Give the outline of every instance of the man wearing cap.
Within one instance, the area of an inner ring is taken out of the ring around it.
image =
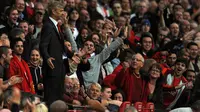
[[[135,43],[138,44],[139,44],[141,36],[142,36],[142,33],[147,32],[149,32],[151,27],[151,24],[149,20],[148,19],[144,19],[143,21],[142,19],[141,26],[141,31],[136,34],[135,37]]]
[[[35,13],[34,20],[35,20],[34,23],[35,21],[34,26],[34,31],[32,36],[35,40],[36,39],[40,36],[37,36],[40,34],[43,24],[44,13],[40,11],[38,11]]]
[[[144,19],[142,22],[142,32],[149,32],[151,27],[151,24],[149,20],[148,19]]]
[[[137,11],[134,17],[131,19],[130,24],[132,25],[134,32],[138,33],[140,30],[141,26],[141,22],[143,19],[147,19],[148,17],[147,10],[148,12],[148,6],[146,2],[144,1],[140,1],[138,7],[137,6]]]

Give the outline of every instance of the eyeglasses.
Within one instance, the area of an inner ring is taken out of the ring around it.
[[[160,73],[160,70],[156,69],[151,69],[151,71],[158,72]]]
[[[133,61],[138,61],[139,63],[139,61],[143,62],[144,61],[136,58],[132,58]]]

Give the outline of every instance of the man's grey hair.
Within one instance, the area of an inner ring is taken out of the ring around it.
[[[132,58],[132,59],[135,58],[136,55],[140,55],[141,56],[141,60],[144,64],[144,57],[139,53],[137,53],[133,55]]]
[[[101,85],[98,83],[94,82],[88,86],[87,91],[89,91],[91,89],[92,85],[93,85],[99,88],[101,92]]]
[[[48,11],[49,15],[52,15],[52,10],[54,10],[58,8],[64,9],[64,4],[60,1],[52,1],[54,2],[50,2],[48,5]]]

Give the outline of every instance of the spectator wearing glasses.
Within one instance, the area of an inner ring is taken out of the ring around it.
[[[71,78],[72,82],[72,85],[71,92],[66,92],[63,96],[65,102],[75,105],[77,105],[81,106],[84,102],[86,97],[84,95],[82,90],[81,89],[80,84],[77,78]]]
[[[141,68],[142,68],[144,63],[144,59],[142,55],[138,53],[134,55],[133,55],[130,67],[126,68],[124,67],[121,71],[116,74],[115,83],[118,88],[122,88],[123,92],[124,91],[127,98],[127,101],[130,101],[131,103],[140,102],[146,102],[148,98],[149,93],[150,92],[146,90],[148,89],[144,89],[146,84],[147,84],[143,77],[141,76],[140,72],[139,72]]]
[[[152,57],[154,53],[153,48],[153,38],[151,34],[152,33],[147,32],[143,32],[145,33],[142,33],[140,41],[141,47],[136,48],[136,53],[138,53],[142,54],[142,55],[144,58],[145,59],[151,58]]]
[[[161,101],[162,95],[162,86],[163,80],[162,69],[159,63],[154,63],[149,69],[147,80],[148,84],[146,86],[147,91],[149,91],[148,100],[149,101],[153,102],[155,104],[156,108],[162,108],[162,99]]]

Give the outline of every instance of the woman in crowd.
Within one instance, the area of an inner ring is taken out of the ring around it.
[[[43,84],[43,80],[42,69],[41,64],[42,64],[41,60],[42,62],[41,58],[40,53],[38,49],[33,49],[31,52],[30,60],[28,64],[30,69],[31,74],[33,79],[35,90],[38,95],[43,95],[43,87],[44,89]]]
[[[112,97],[110,97],[114,100],[117,100],[122,102],[127,100],[125,98],[125,93],[121,90],[119,89],[117,89],[112,92]]]
[[[76,40],[77,36],[78,36],[79,32],[77,28],[77,21],[79,18],[79,13],[77,9],[73,8],[71,9],[70,9],[68,13],[69,17],[69,25],[71,29],[74,39]]]
[[[153,102],[155,104],[156,108],[160,108],[160,107],[162,103],[162,86],[163,80],[162,69],[159,63],[154,63],[149,69],[149,75],[147,79],[148,83],[147,84],[147,88],[149,89],[149,93],[150,93],[148,97],[148,102]]]

